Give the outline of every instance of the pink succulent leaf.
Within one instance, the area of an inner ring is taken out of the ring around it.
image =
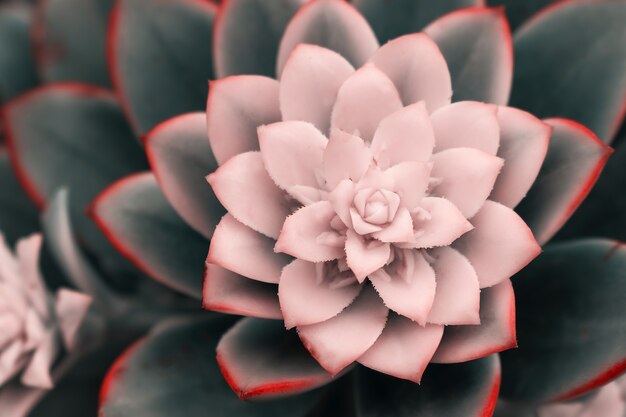
[[[264,167],[276,185],[287,192],[292,186],[319,187],[319,170],[321,166],[324,153],[328,140],[312,123],[299,121],[286,121],[258,127],[258,135]]]
[[[92,0],[85,1],[79,0],[49,1],[41,5],[37,12],[37,22],[33,31],[34,48],[39,72],[45,82],[56,82],[70,80],[78,81],[110,88],[111,82],[107,71],[106,52],[106,29],[109,15],[115,1],[109,0],[104,1]]]
[[[405,106],[422,101],[424,101],[429,112],[433,112],[437,109],[450,103],[452,92],[450,74],[444,57],[436,44],[426,35],[422,33],[418,33],[400,37],[383,45],[372,57],[370,61],[390,78],[396,87]]]
[[[335,128],[360,137],[367,142],[371,141],[378,125],[383,119],[402,108],[402,104],[395,86],[387,76],[373,65],[366,65],[355,72],[343,83],[337,94],[331,117],[331,128]]]
[[[39,270],[39,259],[43,236],[36,234],[18,241],[15,254],[10,250],[1,234],[0,237],[0,315],[0,325],[2,329],[0,336],[0,387],[4,385],[14,378],[23,386],[41,389],[51,389],[55,383],[50,372],[62,349],[63,343],[67,352],[73,350],[76,333],[82,323],[91,302],[91,297],[71,290],[60,289],[55,299],[46,287]]]
[[[517,345],[515,325],[515,296],[510,280],[506,280],[496,285],[482,290],[480,301],[480,325],[447,326],[442,337],[441,344],[434,355],[433,362],[438,363],[456,363],[469,361],[516,347]]]
[[[358,362],[367,367],[395,377],[419,383],[425,370],[441,339],[444,326],[431,324],[424,327],[404,317],[396,315],[390,315],[386,326],[379,338],[369,350],[359,358]]]
[[[478,278],[475,271],[469,261],[458,251],[449,247],[441,247],[430,252],[435,259],[432,266],[435,274],[437,287],[434,300],[427,319],[429,323],[449,325],[478,325],[482,323],[479,316],[480,310],[481,293]]]
[[[532,230],[540,244],[547,242],[563,225],[575,211],[590,191],[600,174],[613,150],[604,144],[587,128],[577,123],[567,119],[548,119],[544,121],[553,128],[552,134],[546,157],[536,180],[525,198],[516,209]]]
[[[301,339],[313,357],[332,375],[336,375],[364,354],[376,341],[383,331],[387,321],[388,310],[381,301],[379,297],[371,286],[366,286],[352,303],[336,316],[325,321],[315,324],[298,326],[297,330]]]
[[[361,67],[379,46],[375,35],[364,18],[354,7],[347,2],[335,0],[320,0],[314,2],[310,2],[301,7],[289,23],[281,39],[277,61],[277,74],[279,78],[292,51],[300,44],[314,44],[334,51],[340,54],[354,67]]]
[[[330,134],[328,144],[324,152],[323,159],[323,167],[324,179],[328,188],[335,191],[340,182],[349,179],[354,181],[358,181],[363,177],[370,167],[373,161],[373,157],[372,152],[360,137],[350,134],[338,129],[333,129]],[[349,187],[345,183],[342,187]],[[351,155],[346,159],[345,155]]]
[[[487,201],[476,215],[471,219],[474,229],[465,234],[452,245],[468,259],[476,271],[481,288],[493,286],[507,279],[524,267],[541,252],[541,248],[535,240],[531,231],[521,218],[512,210],[498,203]],[[506,226],[506,234],[502,232]],[[492,262],[497,258],[499,262]]]
[[[378,165],[384,169],[402,162],[422,162],[429,161],[435,144],[435,137],[424,101],[404,107],[401,111],[393,113],[382,120],[376,129],[372,142],[371,148]]]
[[[498,106],[472,101],[460,101],[440,108],[432,114],[431,120],[436,140],[435,153],[451,148],[474,148],[492,155],[496,155],[500,144],[500,129],[498,121]]]
[[[253,280],[221,267],[207,262],[205,269],[203,292],[203,307],[208,310],[218,311],[224,313],[271,319],[283,319],[278,299],[276,285]]]
[[[335,268],[327,267],[323,264],[315,264],[297,259],[283,269],[278,290],[278,295],[287,330],[297,326],[316,324],[330,319],[336,316],[353,302],[361,290],[354,277]]]
[[[294,394],[307,391],[330,382],[331,376],[315,361],[304,347],[295,332],[285,332],[284,326],[278,321],[247,318],[240,321],[223,335],[217,347],[217,360],[222,374],[235,393],[242,399],[250,399],[258,397],[268,398]]]
[[[108,64],[115,89],[137,134],[143,135],[158,124],[179,114],[202,110],[206,99],[206,89],[202,88],[212,76],[213,68],[212,61],[211,40],[216,8],[212,3],[199,0],[186,0],[178,2],[165,2],[157,0],[121,0],[113,9],[108,35]],[[146,77],[146,68],[151,68],[150,75]],[[160,97],[169,97],[165,101]],[[160,65],[153,65],[156,60]],[[195,57],[190,61],[189,56]],[[182,62],[191,64],[181,65]]]
[[[502,8],[491,8],[477,7],[455,11],[441,17],[427,26],[424,30],[438,45],[448,65],[452,79],[453,101],[472,100],[504,105],[508,102],[513,72],[513,47],[510,29]]]
[[[514,280],[517,303],[517,329],[519,348],[502,354],[503,365],[507,369],[502,388],[503,398],[514,401],[539,402],[568,400],[594,390],[624,372],[626,368],[626,355],[623,348],[626,344],[626,334],[621,331],[626,313],[626,306],[623,302],[625,280],[618,279],[626,264],[626,250],[621,242],[599,239],[584,239],[546,246],[544,253],[520,273]]]
[[[158,125],[148,133],[145,139],[145,148],[151,167],[164,194],[170,203],[182,218],[195,230],[207,238],[210,238],[216,225],[223,213],[223,209],[211,191],[203,177],[218,167],[207,140],[206,121],[204,113],[190,113],[170,119]]]
[[[441,0],[434,2],[427,0],[395,0],[392,4],[385,0],[354,0],[353,3],[360,13],[365,17],[376,34],[381,45],[402,35],[421,31],[427,24],[441,16],[456,9],[474,6],[484,6],[484,0]]]
[[[246,152],[259,150],[257,131],[258,126],[277,122],[281,120],[279,104],[279,85],[277,81],[267,77],[244,75],[223,78],[210,83],[206,109],[207,132],[212,151],[217,161],[221,165],[237,154]]]
[[[112,417],[129,412],[136,417],[170,417],[174,415],[196,416],[205,415],[209,409],[213,417],[245,416],[250,417],[304,417],[319,398],[319,392],[306,393],[276,400],[254,401],[242,401],[234,394],[222,375],[214,354],[220,336],[233,324],[234,320],[226,317],[170,320],[158,325],[145,337],[129,347],[116,361],[108,373],[100,394],[100,416]],[[273,374],[290,384],[300,376],[308,382],[316,378],[304,367],[300,367],[301,374],[288,377],[289,369],[294,370],[297,365],[316,365],[303,348],[291,353],[287,345],[282,357],[274,357],[282,373]],[[239,382],[250,383],[249,387],[254,387],[254,383],[263,381],[243,377],[236,362],[241,351],[233,349],[221,357],[228,359],[225,363]],[[248,360],[264,353],[269,354],[275,347],[257,343],[265,340],[258,338],[248,348],[254,346],[255,354],[243,356]],[[244,365],[253,365],[242,370],[261,372],[265,365],[272,367],[270,356],[266,356],[267,361],[245,362]],[[262,325],[260,330],[272,329],[275,336],[282,337],[272,341],[279,343],[286,340],[283,326],[277,323],[274,330],[270,321],[266,328]],[[267,389],[282,389],[279,385],[260,385]],[[230,341],[221,344],[221,348],[233,346],[232,336]],[[292,344],[299,343],[297,336],[293,335]],[[146,389],[146,380],[150,380],[150,389]],[[300,353],[302,358],[309,356],[308,360],[299,361]],[[294,388],[294,384],[283,388]],[[286,360],[282,366],[280,359]],[[256,336],[263,336],[257,332]]]
[[[31,47],[31,24],[34,19],[32,9],[18,5],[8,5],[8,7],[3,7],[0,14],[0,49],[4,52],[0,58],[0,89],[2,93],[0,99],[3,103],[36,86],[38,82],[38,76]]]
[[[109,241],[128,259],[154,279],[173,289],[200,300],[202,292],[202,268],[208,243],[206,239],[192,229],[181,219],[162,193],[152,173],[140,173],[123,179],[113,184],[98,196],[90,208],[91,216]]]
[[[596,2],[586,0],[574,2],[564,2],[556,6],[551,5],[540,11],[517,30],[514,37],[516,68],[510,104],[527,110],[540,118],[558,116],[573,119],[589,127],[605,143],[611,143],[624,118],[624,97],[626,90],[626,71],[622,71],[626,63],[626,51],[623,47],[625,32],[623,23],[626,18],[626,5],[619,1]],[[574,29],[582,26],[586,27],[585,32]],[[566,68],[568,76],[562,76]],[[588,54],[579,54],[582,49]]]
[[[528,113],[518,109],[503,106],[498,108],[497,113],[500,132],[500,145],[497,155],[506,161],[489,198],[513,209],[524,198],[537,178],[548,151],[549,143],[552,132],[552,127]]]
[[[501,369],[498,354],[477,360],[453,365],[432,365],[427,368],[419,385],[409,381],[394,378],[360,368],[357,373],[356,402],[358,415],[364,417],[388,417],[391,409],[395,417],[411,417],[424,415],[454,417],[480,417],[491,416],[495,408],[500,385]]]
[[[255,74],[270,76],[274,76],[276,69],[276,62],[280,40],[288,23],[298,9],[306,1],[302,0],[280,0],[276,1],[254,0],[230,0],[222,3],[216,17],[213,42],[213,51],[215,71],[218,78],[234,75]]]
[[[6,149],[0,149],[0,189],[3,190],[0,194],[0,230],[2,230],[9,245],[13,245],[19,238],[35,232],[40,229],[39,218],[39,213],[36,207],[28,197],[15,175],[8,156]]]
[[[291,120],[308,121],[317,127],[322,133],[327,134],[330,128],[330,116],[339,88],[354,71],[352,65],[344,58],[336,52],[316,45],[301,44],[293,50],[288,59],[280,79],[280,102],[282,117],[285,121]]]
[[[464,234],[472,230],[474,226],[470,223],[455,205],[448,200],[438,197],[425,197],[421,203],[421,208],[425,211],[419,211],[413,214],[414,218],[414,225],[419,228],[419,232],[415,235],[413,240],[407,244],[398,246],[412,248],[428,248],[446,246],[450,245]]]
[[[237,273],[251,279],[267,283],[278,284],[282,270],[290,261],[290,256],[274,252],[275,241],[251,229],[239,222],[231,214],[226,214],[219,223],[211,240],[207,261]]]
[[[289,201],[284,194],[273,181],[264,166],[260,152],[247,152],[237,155],[229,160],[207,178],[216,196],[221,203],[237,220],[256,231],[274,239],[278,238],[283,223],[290,213]]]

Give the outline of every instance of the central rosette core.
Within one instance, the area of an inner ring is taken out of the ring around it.
[[[359,234],[363,235],[379,231],[392,222],[397,214],[400,203],[400,197],[397,193],[387,190],[368,187],[360,190],[356,194],[353,201],[353,206],[350,211],[351,218],[354,229]]]

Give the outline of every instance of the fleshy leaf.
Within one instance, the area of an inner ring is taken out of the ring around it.
[[[385,0],[353,0],[354,5],[366,18],[376,34],[381,45],[393,39],[409,33],[419,32],[432,21],[443,15],[456,9],[474,6],[483,6],[483,0],[395,0],[391,1]]]
[[[203,417],[210,413],[211,417],[303,417],[311,407],[317,396],[310,394],[277,401],[251,402],[242,401],[231,391],[221,375],[213,353],[219,337],[234,320],[220,318],[171,321],[158,326],[149,335],[132,346],[119,358],[110,370],[101,389],[100,417],[132,416],[137,417],[168,417],[172,416]]]
[[[204,178],[218,167],[207,139],[206,118],[204,113],[192,113],[173,118],[157,126],[146,137],[145,141],[146,151],[151,167],[164,194],[170,203],[182,218],[193,228],[209,239],[216,225],[224,211]]]
[[[328,383],[331,377],[311,356],[301,343],[295,331],[287,332],[280,321],[246,318],[239,322],[224,334],[217,347],[217,358],[222,374],[232,389],[241,399],[268,398],[285,395],[291,395],[309,390]]]
[[[232,75],[247,74],[256,74],[268,76],[273,76],[276,72],[276,62],[280,40],[287,25],[298,8],[303,4],[304,0],[229,0],[222,5],[217,16],[215,27],[215,36],[213,41],[215,69],[216,75],[220,78]]]
[[[83,82],[107,87],[111,84],[106,65],[106,32],[109,15],[115,0],[47,0],[42,2],[37,11],[38,14],[33,33],[33,38],[39,72],[45,82],[70,81]]]
[[[564,2],[546,9],[524,24],[515,34],[515,74],[511,99],[511,105],[525,109],[539,117],[564,117],[579,121],[590,128],[606,143],[610,143],[624,117],[624,96],[626,92],[626,50],[623,46],[626,39],[626,3],[618,1],[605,1],[599,2],[584,0],[573,2]]]
[[[0,103],[4,103],[19,94],[35,86],[38,81],[30,44],[30,24],[32,20],[32,14],[29,8],[12,4],[4,4],[0,9]]]
[[[623,297],[626,292],[626,280],[623,272],[626,267],[626,248],[619,242],[597,239],[588,239],[548,246],[540,257],[521,272],[514,281],[517,305],[517,327],[519,348],[502,354],[503,366],[506,370],[503,382],[503,394],[507,399],[539,402],[566,399],[586,393],[615,377],[626,369],[626,336],[625,328],[626,304]]]
[[[91,214],[97,224],[113,245],[139,268],[163,284],[193,297],[201,298],[203,273],[202,269],[208,245],[207,241],[188,226],[176,213],[160,190],[153,173],[141,173],[123,179],[113,184],[98,196],[91,208]]]
[[[337,52],[350,62],[356,68],[362,66],[377,49],[378,45],[375,35],[365,19],[352,5],[345,1],[329,0],[311,1],[303,6],[289,23],[281,40],[279,50],[277,62],[277,74],[280,75],[289,55],[296,46],[301,43],[307,43],[321,46]]]
[[[546,122],[554,128],[550,141],[547,156],[536,180],[525,199],[517,206],[516,210],[532,230],[538,242],[542,244],[548,241],[561,227],[565,223],[588,194],[600,174],[612,151],[609,147],[603,144],[590,130],[575,122],[565,119],[547,119]]]
[[[389,416],[400,417],[434,416],[457,417],[482,417],[491,416],[495,407],[500,384],[500,363],[497,355],[461,364],[447,365],[428,365],[420,385],[363,369],[358,369],[357,380],[357,409],[359,417],[385,417]]]
[[[39,229],[39,215],[35,206],[22,189],[10,165],[9,158],[5,150],[0,148],[0,191],[0,229],[11,247],[20,238],[31,234]]]
[[[212,55],[211,44],[213,23],[216,7],[208,1],[196,0],[173,1],[153,0],[121,0],[115,5],[109,30],[109,63],[114,86],[123,103],[137,133],[144,134],[162,121],[183,113],[202,110],[205,106],[208,80],[212,77]]]
[[[473,100],[504,105],[508,102],[513,71],[512,42],[510,30],[502,9],[498,8],[484,8],[480,7],[461,10],[443,16],[426,27],[425,31],[437,43],[446,59],[452,79],[453,101]]]

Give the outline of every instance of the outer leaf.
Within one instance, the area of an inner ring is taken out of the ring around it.
[[[312,405],[315,395],[298,396],[286,400],[258,403],[241,401],[230,389],[220,374],[213,352],[220,334],[232,323],[231,319],[220,318],[212,320],[202,319],[171,321],[155,328],[148,337],[136,343],[118,358],[106,377],[101,393],[100,417],[132,416],[137,417],[169,417],[174,416],[197,417],[302,417]]]
[[[524,200],[517,206],[516,210],[529,226],[533,232],[537,241],[541,244],[545,243],[559,230],[589,193],[613,150],[602,143],[590,130],[579,124],[566,119],[549,119],[544,121],[554,127],[546,158],[535,182]]]
[[[420,31],[432,21],[443,15],[456,9],[474,6],[480,6],[484,5],[484,0],[440,0],[436,1],[422,0],[353,0],[354,5],[366,18],[376,34],[381,45],[403,35]]]
[[[503,394],[507,399],[531,401],[542,401],[571,398],[591,390],[606,382],[626,369],[626,304],[624,296],[626,292],[626,248],[619,242],[598,239],[575,241],[547,247],[543,255],[522,271],[514,281],[518,309],[517,324],[519,349],[502,353],[504,369]]]
[[[4,5],[0,10],[0,103],[6,102],[22,92],[35,86],[37,82],[37,76],[30,46],[30,38],[29,31],[31,19],[31,11],[26,7],[11,5]]]
[[[142,135],[161,122],[182,113],[202,110],[206,102],[208,81],[212,76],[211,36],[216,8],[212,3],[202,0],[120,0],[114,9],[109,30],[108,51],[110,67],[114,85],[137,132]]]
[[[217,165],[207,138],[206,118],[204,113],[191,113],[173,118],[159,125],[148,134],[145,141],[146,150],[151,167],[165,196],[179,214],[190,226],[203,235],[208,238],[212,235],[215,226],[224,213],[222,208],[205,179],[207,175],[216,169]]]
[[[425,31],[438,45],[447,61],[452,79],[453,101],[474,100],[503,105],[507,104],[510,92],[513,69],[513,48],[510,29],[502,8],[470,8],[453,12],[438,19],[426,27]]]
[[[281,321],[247,318],[240,321],[223,336],[217,347],[217,358],[222,374],[232,389],[241,399],[262,398],[293,394],[313,389],[330,381],[331,377],[312,357],[302,344],[294,331],[287,332]]]
[[[200,299],[202,294],[203,268],[205,255],[208,247],[208,242],[184,223],[162,194],[152,173],[141,173],[122,179],[105,190],[94,202],[90,211],[95,221],[110,241],[117,249],[137,266],[158,281],[174,289],[191,296]]]
[[[555,239],[569,239],[582,236],[599,236],[626,241],[626,195],[624,191],[626,187],[626,146],[622,143],[617,148],[615,154],[610,157],[598,181],[579,208],[556,236]],[[621,136],[626,138],[626,134]]]
[[[560,2],[527,22],[515,33],[515,57],[516,65],[511,104],[529,111],[539,117],[567,117],[578,121],[589,127],[606,143],[610,143],[624,117],[626,88],[626,24],[626,2],[606,0],[599,1],[582,0]]]
[[[39,230],[39,221],[37,209],[29,199],[20,186],[9,163],[9,159],[5,150],[0,147],[0,229],[9,244],[12,245],[20,238],[26,236]]]
[[[38,8],[37,20],[33,33],[33,39],[37,53],[36,57],[40,73],[45,81],[77,81],[100,85],[106,87],[110,85],[109,76],[107,72],[105,47],[106,29],[109,14],[115,0],[42,0]]]
[[[485,358],[460,364],[448,365],[429,365],[420,385],[362,369],[358,369],[357,384],[357,413],[359,417],[388,417],[482,417],[491,416],[495,407],[500,385],[500,364],[497,354]]]
[[[303,4],[304,0],[227,0],[220,9],[215,24],[214,51],[215,71],[218,78],[234,75],[245,74],[256,74],[274,77],[276,72],[276,62],[280,40],[289,21],[299,7]]]

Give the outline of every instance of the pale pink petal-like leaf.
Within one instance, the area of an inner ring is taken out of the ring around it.
[[[372,163],[372,152],[361,138],[337,129],[332,129],[328,143],[323,158],[323,167],[326,185],[329,190],[334,190],[337,185],[343,180],[349,179],[356,182],[363,176]]]
[[[316,264],[297,259],[284,268],[280,281],[278,294],[281,308],[285,321],[285,326],[289,329],[295,326],[309,325],[322,322],[334,317],[352,303],[359,293],[361,287],[356,283],[340,287],[335,287],[330,280],[320,277]]]
[[[246,152],[233,157],[207,178],[217,198],[233,217],[245,225],[269,237],[277,239],[285,219],[291,212],[285,193],[276,186],[265,169],[261,154],[257,152]]]
[[[502,159],[473,148],[452,148],[433,155],[434,164],[431,176],[441,182],[434,187],[433,196],[444,197],[456,205],[466,218],[470,219],[476,214],[490,194],[504,162]]]
[[[61,288],[57,293],[55,307],[56,316],[59,322],[62,339],[65,347],[69,350],[73,349],[75,344],[77,334],[92,302],[92,297],[76,291],[64,288]]]
[[[392,190],[396,192],[401,198],[401,205],[412,211],[422,200],[429,185],[429,180],[431,173],[431,164],[422,162],[401,162],[384,171],[384,175],[391,180],[392,186]],[[384,189],[384,183],[380,186]]]
[[[331,127],[340,129],[346,132],[360,137],[367,142],[371,141],[375,131],[381,120],[402,108],[400,97],[394,85],[387,76],[373,65],[366,65],[358,70],[347,79],[339,90],[333,109],[331,117]]]
[[[49,318],[49,313],[46,287],[39,267],[39,262],[43,238],[42,234],[35,234],[17,241],[16,249],[16,253],[18,260],[21,280],[23,281],[24,294],[41,317],[45,318]]]
[[[534,259],[541,252],[541,248],[536,241],[530,229],[519,216],[511,209],[503,205],[488,200],[472,219],[472,224],[476,227],[453,244],[470,262],[476,271],[481,288],[493,286],[511,277]]]
[[[383,332],[376,342],[364,355],[359,358],[358,362],[367,367],[396,377],[419,383],[422,375],[438,346],[442,336],[444,325],[428,325],[424,327],[402,316],[391,315]]]
[[[22,374],[20,380],[25,385],[37,388],[51,389],[54,384],[50,373],[50,369],[59,351],[59,341],[54,331],[50,330],[44,337],[31,358],[29,363]]]
[[[211,241],[207,261],[215,264],[251,279],[263,282],[278,284],[283,267],[289,263],[289,257],[285,255],[274,252],[275,241],[255,231],[236,220],[232,215],[227,214],[221,220],[216,229]]]
[[[370,61],[380,69],[393,81],[405,105],[425,101],[427,110],[431,113],[437,109],[450,103],[452,92],[451,81],[446,62],[437,45],[426,35],[422,33],[416,33],[397,38],[383,45],[374,55]]]
[[[209,88],[206,119],[208,136],[215,159],[221,165],[237,154],[259,149],[257,134],[257,126],[280,121],[281,117],[279,102],[279,83],[272,78],[252,75],[226,77],[210,83]]]
[[[409,246],[419,248],[428,248],[449,245],[465,233],[471,230],[473,226],[452,202],[440,197],[427,197],[422,200],[420,207],[428,213],[427,218],[424,218],[419,212],[414,215],[414,225],[417,235]]]
[[[357,68],[363,65],[377,49],[379,45],[375,35],[365,19],[354,7],[347,2],[332,0],[320,0],[310,2],[301,8],[292,19],[286,29],[280,44],[277,65],[277,72],[279,78],[293,50],[300,44],[304,43],[318,45],[337,52],[342,56],[352,65]]]
[[[311,123],[300,121],[285,121],[259,127],[258,134],[261,152],[265,168],[275,183],[282,189],[287,191],[293,186],[319,187],[318,176],[322,166],[322,158],[328,141],[324,135]]]
[[[500,130],[497,116],[498,106],[472,101],[460,101],[438,109],[432,114],[431,119],[436,138],[435,153],[451,148],[466,147],[474,148],[496,156],[500,140]]]
[[[379,272],[370,276],[370,280],[388,308],[401,315],[424,326],[434,301],[436,289],[436,277],[433,269],[418,251],[406,250],[406,257],[413,257],[407,261],[410,265],[405,274],[396,274],[389,270],[383,274]]]
[[[505,350],[516,347],[515,310],[515,298],[511,282],[507,279],[499,284],[482,290],[480,305],[480,325],[450,326],[446,327],[441,343],[433,358],[434,363],[453,363],[464,362],[487,356]]]
[[[430,254],[436,259],[432,266],[435,272],[437,286],[434,301],[428,317],[428,323],[448,325],[480,324],[479,310],[480,306],[480,290],[477,276],[472,266],[466,258],[456,250],[448,247],[434,249]]]
[[[310,122],[326,135],[329,131],[331,113],[339,89],[343,83],[355,70],[345,58],[333,51],[316,45],[300,44],[293,51],[289,57],[280,79],[280,106],[283,120],[298,120]]]
[[[276,285],[255,281],[213,264],[207,262],[205,270],[202,301],[204,309],[226,313],[272,319],[283,319],[278,299]]]
[[[301,208],[287,218],[284,224],[277,241],[274,250],[311,262],[322,262],[337,259],[344,255],[344,239],[331,228],[331,221],[335,214],[332,205],[327,201],[321,201]]]
[[[348,265],[354,273],[357,279],[361,282],[370,274],[383,267],[388,261],[390,254],[390,244],[376,241],[371,241],[367,242],[364,238],[352,230],[347,230],[347,238],[345,246],[346,259]]]
[[[364,354],[374,343],[383,331],[387,320],[388,311],[373,288],[366,286],[353,303],[335,317],[320,323],[304,326],[298,326],[298,333],[304,344],[311,353],[322,366],[334,376]]]
[[[521,110],[509,107],[498,107],[498,120],[500,128],[500,147],[497,155],[506,161],[489,198],[507,206],[513,208],[523,199],[535,181],[546,156],[552,131],[552,127],[526,112]]]
[[[413,238],[413,224],[410,212],[405,208],[400,208],[397,213],[393,221],[387,226],[383,230],[372,233],[372,236],[383,242],[410,242]]]

